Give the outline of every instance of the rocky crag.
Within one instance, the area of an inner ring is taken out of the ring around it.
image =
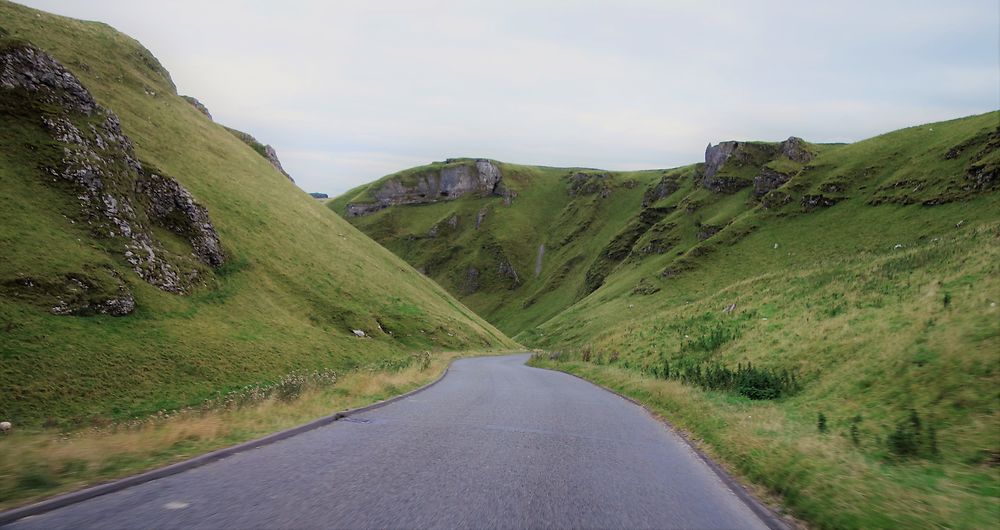
[[[794,136],[780,142],[727,141],[707,147],[704,161],[674,169],[626,172],[579,168],[536,167],[469,159],[453,159],[396,173],[330,201],[328,206],[460,297],[475,310],[514,335],[577,302],[636,269],[649,267],[652,272],[628,285],[630,292],[647,295],[663,291],[666,283],[696,269],[714,253],[756,233],[772,216],[795,217],[841,207],[844,203],[875,205],[885,202],[933,205],[972,199],[995,188],[1000,134],[990,128],[967,134],[959,123],[957,129],[929,127],[925,131],[949,132],[930,145],[927,138],[909,139],[918,130],[893,132],[889,144],[877,139],[855,146],[840,144],[814,144]],[[506,190],[515,189],[520,196],[509,208],[483,198],[514,195]],[[906,157],[899,154],[906,148],[913,153]]]
[[[0,40],[0,100],[4,113],[20,122],[9,121],[8,126],[32,123],[38,128],[21,147],[37,156],[40,177],[72,197],[78,206],[70,222],[87,227],[92,236],[148,283],[170,293],[185,294],[202,283],[208,268],[222,266],[227,258],[207,210],[177,181],[137,159],[132,142],[123,132],[116,113],[100,106],[78,79],[51,56],[23,41]],[[26,275],[3,281],[13,296],[34,297],[45,303],[53,314],[98,314],[125,315],[136,307],[126,280],[116,271],[107,267],[87,272],[67,272],[62,279],[36,278]],[[191,248],[185,255],[168,249],[153,227],[178,237]]]
[[[442,163],[423,167],[387,180],[370,192],[371,200],[366,202],[354,202],[347,205],[347,215],[354,217],[365,215],[391,206],[411,204],[425,204],[471,196],[481,197],[492,196],[502,197],[509,206],[515,194],[503,186],[501,170],[493,161],[485,159],[450,159]]]

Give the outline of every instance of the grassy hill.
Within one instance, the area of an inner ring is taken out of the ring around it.
[[[549,351],[535,363],[570,371],[625,392],[659,410],[744,476],[782,497],[795,514],[820,527],[987,526],[1000,517],[1000,232],[1000,112],[908,128],[849,145],[818,145],[800,141],[724,143],[709,149],[706,162],[674,169],[626,173],[502,165],[503,182],[517,192],[508,206],[501,196],[448,197],[429,204],[391,205],[360,216],[348,215],[347,205],[378,202],[380,190],[400,175],[391,175],[328,203],[355,225],[442,284],[480,314],[522,342]],[[476,290],[464,283],[470,266],[481,271]],[[497,255],[518,272],[518,282],[503,274]],[[546,245],[539,274],[535,268],[540,244]],[[489,212],[477,231],[473,220],[480,211]]]
[[[509,199],[497,195],[387,208],[368,215],[348,218],[353,224],[458,296],[464,303],[505,332],[512,335],[545,322],[588,294],[595,282],[594,275],[602,265],[599,259],[607,246],[634,218],[646,189],[660,179],[662,171],[619,173],[585,169],[551,168],[498,163]],[[390,176],[349,192],[327,203],[330,208],[344,214],[348,205],[372,201],[372,191],[395,179],[405,181],[415,173],[438,170],[443,164],[438,163]]]
[[[101,108],[90,111],[75,92],[5,88],[0,101],[0,346],[0,417],[19,426],[92,424],[191,405],[236,387],[279,380],[290,373],[323,369],[343,370],[406,359],[417,350],[509,347],[515,344],[397,257],[383,249],[299,189],[252,148],[177,95],[169,75],[146,48],[106,25],[60,17],[0,1],[0,53],[36,57],[47,52],[72,74],[68,87],[76,78]],[[103,171],[104,181],[90,190],[52,175],[70,159],[86,152],[76,140],[57,138],[59,131],[76,130],[88,142],[101,145],[78,168],[82,179]],[[103,198],[105,193],[134,204],[133,235],[126,238],[83,197]],[[207,214],[221,247],[220,260],[198,260],[201,225],[181,224],[184,211]],[[157,186],[173,189],[181,199],[163,206],[139,192]],[[121,135],[134,149],[100,142],[117,134],[107,120],[113,113],[120,121]],[[156,252],[156,261],[132,250],[140,242]],[[194,201],[187,205],[173,183],[179,183]],[[82,105],[71,112],[64,101]],[[52,79],[35,79],[42,85],[52,85]],[[352,330],[364,330],[365,338],[356,337]]]

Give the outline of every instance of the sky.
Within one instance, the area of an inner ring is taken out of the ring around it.
[[[908,126],[1000,109],[1000,4],[997,0],[679,1],[658,0],[578,1],[308,0],[264,1],[208,0],[17,0],[48,12],[107,23],[143,42],[169,71],[180,93],[199,98],[218,122],[250,133],[276,149],[283,165],[303,190],[336,194],[401,169],[451,157],[482,157],[517,163],[628,170],[672,167],[702,161],[706,144],[726,140],[781,140],[793,135],[817,142],[851,142]]]

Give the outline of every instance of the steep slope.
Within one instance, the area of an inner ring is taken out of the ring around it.
[[[462,299],[468,306],[510,335],[543,323],[597,287],[609,266],[606,248],[630,225],[647,188],[657,182],[663,171],[648,171],[621,173],[579,168],[536,167],[472,159],[455,159],[405,171],[361,187],[329,202],[328,206]]]
[[[17,424],[71,424],[129,417],[197,403],[231,388],[277,380],[292,372],[326,368],[342,370],[408,357],[415,350],[512,346],[512,341],[459,304],[449,294],[306,195],[253,149],[177,95],[169,75],[146,48],[105,25],[59,17],[0,1],[0,256],[0,380],[0,416]]]
[[[781,143],[727,142],[708,147],[704,163],[670,170],[626,174],[586,171],[597,178],[577,176],[578,170],[525,167],[499,163],[503,182],[518,192],[508,207],[498,198],[463,197],[426,204],[392,205],[348,220],[427,273],[518,340],[553,353],[539,364],[565,369],[611,385],[668,413],[672,420],[704,440],[744,474],[782,496],[795,513],[820,527],[985,526],[1000,516],[1000,437],[1000,356],[1000,111],[905,129],[849,145],[815,145],[794,138]],[[345,215],[349,204],[371,204],[399,175],[393,175],[330,203]],[[472,292],[462,290],[462,273],[478,258],[494,282]],[[523,281],[505,280],[495,257],[503,254]],[[536,246],[547,245],[541,275],[532,276]],[[477,233],[469,220],[484,207],[489,214]],[[489,240],[499,249],[483,254]]]

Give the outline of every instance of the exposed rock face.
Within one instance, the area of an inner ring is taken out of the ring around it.
[[[87,273],[72,273],[52,279],[43,278],[23,277],[3,282],[0,286],[0,292],[5,295],[35,303],[47,309],[50,313],[58,315],[85,315],[104,314],[114,316],[124,316],[135,310],[135,301],[127,284],[114,269],[101,268]]]
[[[714,146],[709,142],[705,154],[705,160],[704,177],[713,177],[732,155],[736,152],[740,145],[740,142],[732,141],[726,141]]]
[[[722,227],[706,225],[702,225],[698,233],[697,232],[697,237],[701,242],[708,239],[720,231]]]
[[[752,184],[750,180],[737,177],[719,176],[707,177],[702,180],[702,186],[716,193],[732,194]]]
[[[442,167],[428,170],[418,174],[410,182],[404,183],[401,177],[389,179],[378,189],[373,192],[375,203],[353,203],[347,205],[347,214],[352,217],[368,214],[395,205],[432,203],[442,200],[451,200],[468,195],[484,197],[494,195],[507,197],[509,193],[501,186],[502,173],[493,161],[482,159],[472,161],[460,161],[450,160]]]
[[[759,199],[769,192],[780,187],[790,180],[790,176],[769,168],[763,168],[758,176],[753,179],[753,195]]]
[[[779,149],[779,153],[784,156],[793,161],[801,163],[809,163],[814,157],[813,153],[809,151],[806,142],[800,138],[792,136],[780,144]]]
[[[213,120],[213,118],[208,109],[208,108],[197,99],[191,96],[182,95],[182,98],[193,106],[199,111],[211,120]]]
[[[507,207],[511,207],[513,200],[517,197],[517,193],[514,191],[503,187],[501,182],[497,187],[493,193],[498,194],[503,198],[504,205]]]
[[[839,202],[840,198],[832,197],[828,197],[821,194],[816,195],[804,195],[801,200],[801,204],[806,210],[810,210],[821,207],[830,207]]]
[[[611,177],[609,173],[597,173],[571,172],[567,177],[570,184],[568,192],[572,196],[599,194],[603,198],[607,198],[610,194],[612,190],[610,185]]]
[[[164,291],[184,294],[196,283],[200,274],[191,257],[175,255],[165,249],[152,231],[152,225],[157,225],[188,240],[197,261],[213,267],[223,264],[225,260],[217,234],[205,208],[197,204],[189,192],[173,179],[146,168],[137,160],[131,140],[122,132],[119,120],[113,112],[98,105],[76,77],[47,54],[26,44],[6,46],[0,53],[0,96],[26,114],[37,116],[41,127],[55,143],[30,147],[39,150],[49,150],[59,162],[55,165],[41,168],[57,183],[68,183],[81,206],[81,221],[89,227],[94,237],[107,243],[108,247],[122,253],[137,275]],[[58,314],[104,313],[123,314],[135,306],[125,286],[120,293],[96,304],[65,303],[54,306],[52,311]],[[69,279],[72,288],[82,292],[98,290],[94,280],[74,276]]]
[[[519,285],[520,285],[520,279],[512,263],[510,263],[505,257],[499,261],[498,272],[501,276],[512,280],[511,289]]]
[[[365,215],[376,212],[389,206],[388,204],[374,203],[352,203],[347,205],[346,212],[349,217],[356,217]]]
[[[748,162],[752,155],[749,148],[752,144],[754,149],[761,151],[769,158],[783,156],[800,163],[806,163],[812,160],[813,154],[808,149],[808,144],[800,138],[793,136],[777,145],[772,144],[752,143],[733,141],[724,141],[714,146],[710,143],[706,149],[704,174],[707,178],[713,176],[734,156],[736,161]]]
[[[642,207],[648,207],[649,205],[667,197],[678,190],[680,186],[677,178],[675,177],[664,175],[656,186],[646,191],[643,198]]]
[[[89,116],[96,110],[97,104],[89,92],[84,88],[77,78],[67,71],[52,56],[28,46],[13,46],[0,53],[0,87],[7,89],[24,89],[36,96],[39,101],[61,107],[71,111]]]
[[[294,180],[283,168],[277,154],[275,149],[271,145],[267,144],[268,145],[264,145],[264,156],[277,170],[291,181],[294,182]]]
[[[149,172],[144,179],[138,181],[137,190],[150,200],[150,207],[147,211],[152,221],[174,233],[185,236],[191,243],[195,255],[200,261],[213,267],[224,265],[225,259],[218,236],[214,229],[206,208],[196,203],[190,193],[173,179]]]
[[[483,221],[484,221],[487,216],[488,212],[487,208],[482,208],[477,214],[475,225],[475,230],[479,230]]]
[[[1000,149],[1000,126],[988,135],[987,140],[985,145],[977,154],[973,156],[970,164],[967,169],[965,178],[968,183],[965,187],[968,190],[982,191],[997,186],[1000,182],[1000,165],[996,162],[989,162],[985,161],[987,156]]]
[[[758,167],[761,172],[752,182],[755,196],[759,197],[787,182],[789,177],[763,166],[770,161],[782,157],[803,164],[811,161],[814,155],[808,148],[808,144],[802,138],[790,137],[779,144],[755,142],[746,142],[726,141],[712,147],[710,143],[706,149],[702,186],[715,192],[732,193],[751,184],[748,180],[718,174],[728,164],[744,167]]]
[[[780,190],[774,190],[761,197],[761,203],[763,207],[767,209],[776,208],[788,204],[792,199],[790,195]]]
[[[228,127],[224,127],[231,133],[249,146],[255,151],[263,157],[283,175],[294,183],[294,180],[283,168],[275,150],[272,146],[261,143],[253,136],[247,133]]]

